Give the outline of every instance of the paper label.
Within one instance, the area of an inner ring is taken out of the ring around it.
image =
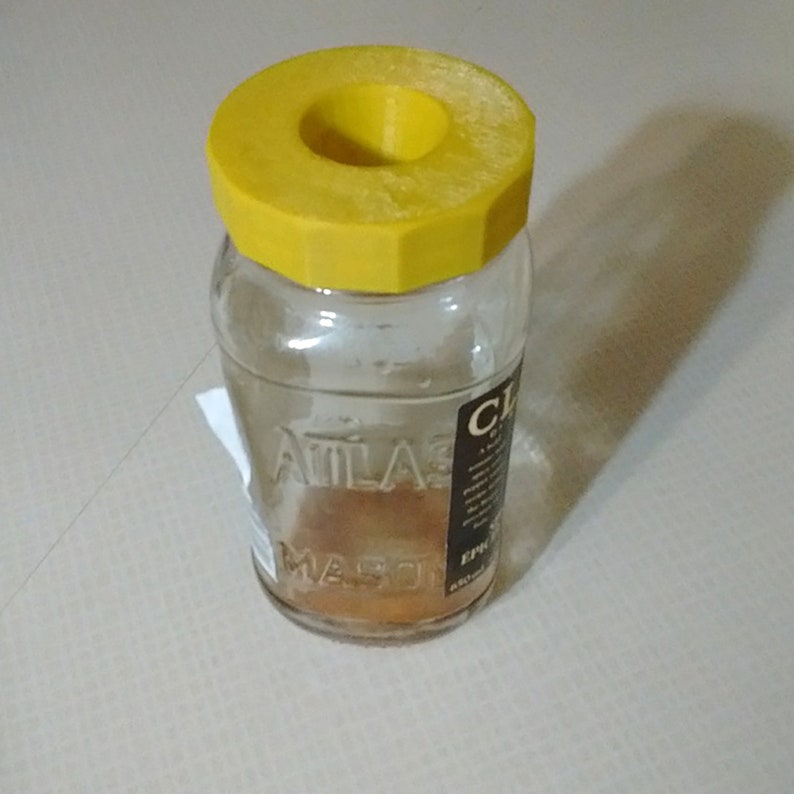
[[[459,410],[453,460],[445,587],[448,595],[473,581],[487,569],[498,546],[498,535],[504,501],[520,371],[520,363],[510,376],[492,390],[463,405]]]

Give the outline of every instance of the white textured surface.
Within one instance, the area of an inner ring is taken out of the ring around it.
[[[443,2],[232,3],[0,0],[0,610],[0,790],[4,792],[164,791],[671,792],[778,794],[794,790],[794,376],[793,6],[788,1],[671,3]],[[221,380],[206,310],[209,270],[221,229],[209,201],[201,148],[212,110],[228,89],[263,65],[317,46],[372,41],[410,43],[449,51],[496,69],[528,97],[539,119],[538,162],[532,216],[538,272],[534,335],[528,356],[510,508],[512,526],[502,596],[466,627],[428,644],[389,651],[342,646],[305,634],[273,613],[254,582],[242,533],[246,509],[232,464],[204,425],[193,396]]]

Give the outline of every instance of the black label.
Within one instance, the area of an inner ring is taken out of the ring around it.
[[[519,365],[512,374],[495,388],[459,408],[453,461],[450,506],[450,519],[447,540],[446,595],[450,594],[474,580],[486,570],[496,550],[506,486],[510,451],[521,366]]]

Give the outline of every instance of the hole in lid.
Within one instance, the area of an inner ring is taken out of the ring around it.
[[[415,161],[429,153],[441,143],[449,126],[448,115],[442,103],[427,94],[403,86],[375,84],[355,84],[338,89],[322,98],[310,108],[301,121],[300,132],[302,140],[316,154],[342,164],[358,166],[380,166]]]

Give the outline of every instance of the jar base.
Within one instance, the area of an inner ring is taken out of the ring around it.
[[[261,569],[256,557],[252,553],[252,562],[257,578],[264,593],[281,614],[299,626],[312,632],[337,641],[362,645],[389,646],[402,645],[420,642],[448,632],[464,623],[476,612],[486,605],[493,590],[495,576],[484,591],[465,607],[449,614],[411,623],[401,623],[379,622],[325,615],[298,609],[281,598],[271,590],[267,576]]]

